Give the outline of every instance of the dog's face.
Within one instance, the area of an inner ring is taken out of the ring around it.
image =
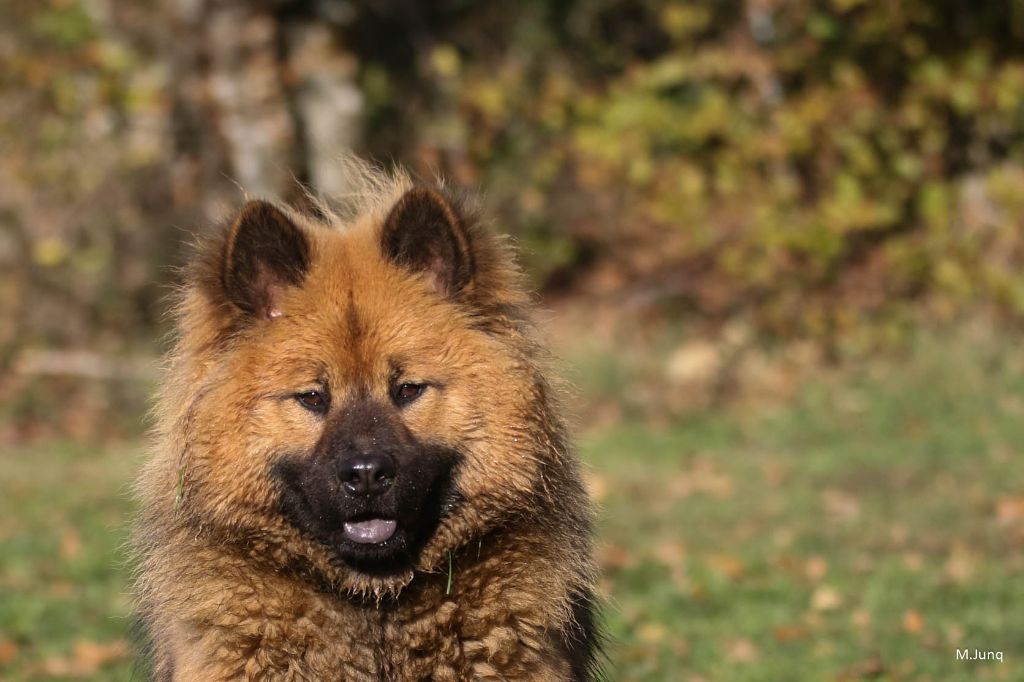
[[[517,343],[514,320],[504,318],[522,296],[513,282],[504,250],[483,234],[470,230],[450,203],[432,190],[413,189],[380,217],[365,217],[343,230],[314,225],[259,201],[245,206],[216,256],[216,274],[203,285],[211,338],[185,341],[212,346],[195,403],[187,415],[191,427],[181,476],[185,506],[201,525],[267,549],[268,559],[283,563],[306,562],[334,585],[354,591],[392,592],[408,581],[414,568],[433,569],[444,554],[467,542],[503,517],[525,508],[542,480],[542,453],[556,439],[538,414],[547,389]]]

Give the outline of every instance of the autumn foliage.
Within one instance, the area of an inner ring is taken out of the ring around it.
[[[1024,49],[1024,12],[1018,3],[834,0],[673,2],[606,0],[504,3],[147,2],[15,1],[0,8],[4,55],[0,63],[0,298],[6,314],[0,333],[0,369],[22,375],[50,359],[25,361],[25,352],[45,348],[121,357],[150,356],[164,324],[165,297],[192,231],[204,232],[249,192],[295,199],[297,180],[328,193],[346,191],[329,156],[345,147],[484,189],[493,219],[523,245],[532,278],[546,294],[600,305],[624,319],[695,320],[715,330],[737,320],[756,336],[873,347],[897,340],[921,320],[947,320],[980,308],[1015,321],[1024,309]],[[85,388],[59,377],[60,391],[94,414],[142,397],[130,387]],[[0,381],[0,397],[11,397],[9,412],[41,419],[29,380]],[[131,361],[112,373],[139,375]]]
[[[488,187],[503,216],[535,248],[537,273],[550,284],[583,283],[623,295],[650,290],[657,302],[680,303],[701,315],[722,319],[743,315],[770,334],[828,337],[864,333],[878,336],[919,313],[943,319],[981,303],[1016,317],[1024,308],[1024,282],[1021,278],[1024,159],[1024,12],[1002,3],[811,1],[768,2],[575,3],[562,13],[536,2],[506,18],[512,28],[468,37],[469,30],[434,48],[430,62],[446,101],[439,128],[450,133],[438,147],[455,146],[471,180]],[[436,119],[419,124],[419,140],[431,145]],[[605,277],[586,278],[603,267]]]

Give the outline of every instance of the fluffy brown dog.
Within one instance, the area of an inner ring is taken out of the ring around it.
[[[222,237],[202,245],[187,276],[178,316],[179,338],[157,406],[158,444],[138,483],[141,511],[134,540],[141,559],[137,591],[154,677],[162,681],[277,680],[385,680],[415,682],[457,680],[593,680],[598,637],[592,613],[591,512],[529,321],[529,303],[507,245],[480,228],[470,212],[438,188],[416,187],[404,176],[387,177],[363,170],[363,197],[344,216],[323,206],[317,219],[260,200],[247,203]]]

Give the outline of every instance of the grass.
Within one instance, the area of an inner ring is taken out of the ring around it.
[[[1024,373],[1020,354],[945,343],[925,343],[912,358],[885,362],[818,381],[785,407],[753,415],[707,413],[659,430],[623,427],[592,435],[584,445],[604,507],[602,530],[609,624],[616,642],[611,651],[613,680],[950,680],[1021,679],[1024,664],[1024,470],[1019,449],[1024,441]],[[1002,651],[1005,662],[957,662],[956,648]]]
[[[708,411],[656,428],[628,422],[587,433],[581,445],[602,510],[600,555],[604,567],[611,679],[632,681],[721,680],[1020,680],[1024,645],[1024,477],[1020,449],[1024,439],[1024,356],[1011,348],[946,339],[922,344],[913,355],[821,377],[785,405],[769,409]],[[131,667],[125,648],[128,574],[121,549],[130,508],[125,488],[138,459],[136,448],[96,450],[65,446],[5,451],[0,462],[0,679],[130,679]],[[956,661],[956,648],[1002,651],[1005,661]]]
[[[130,509],[127,483],[138,461],[138,451],[124,448],[88,449],[68,445],[2,452],[0,461],[0,679],[12,681],[81,678],[97,680],[127,680],[132,677],[126,640],[130,602],[126,589],[129,573],[123,549]]]

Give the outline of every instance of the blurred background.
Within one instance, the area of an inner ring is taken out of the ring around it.
[[[193,235],[213,228],[247,193],[301,201],[300,182],[326,194],[344,194],[348,181],[335,158],[347,151],[482,190],[495,229],[514,235],[545,310],[544,326],[576,391],[573,404],[592,494],[602,505],[600,553],[613,680],[1021,680],[1024,651],[1024,351],[1024,1],[892,0],[535,0],[480,2],[469,0],[4,0],[0,5],[0,679],[130,679],[125,528],[131,512],[129,482],[144,452],[145,414],[169,328],[166,299]],[[1004,661],[957,661],[957,649],[1000,652]]]

